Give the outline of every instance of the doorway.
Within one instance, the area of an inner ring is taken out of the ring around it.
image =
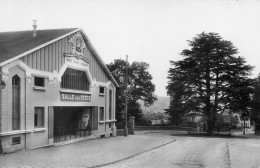
[[[68,140],[74,139],[91,135],[92,131],[95,130],[94,123],[95,123],[93,119],[94,119],[93,115],[94,107],[54,107],[54,142],[60,142]]]

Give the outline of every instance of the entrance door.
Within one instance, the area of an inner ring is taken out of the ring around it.
[[[53,115],[54,121],[54,142],[59,142],[74,139],[91,135],[92,127],[92,107],[54,107],[54,117]]]
[[[20,77],[19,79],[18,75],[15,75],[12,79],[12,130],[19,130],[20,128]]]

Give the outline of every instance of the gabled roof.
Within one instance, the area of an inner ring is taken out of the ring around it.
[[[84,31],[79,28],[68,28],[66,29],[55,29],[37,30],[37,36],[33,38],[33,32],[32,30],[24,31],[2,32],[0,32],[0,66],[2,66],[6,64],[22,57],[28,54],[48,45],[80,30],[82,34],[86,44],[87,44],[97,59],[107,75],[110,77],[114,84],[118,87],[117,83],[101,58],[94,48],[93,46],[84,32]]]
[[[5,32],[0,32],[0,63],[1,63],[12,58],[17,56],[45,43],[57,38],[68,33],[69,33],[74,30],[77,30],[77,28],[70,28],[68,29],[57,29],[41,30],[37,30],[37,36],[33,38],[33,31],[25,31]]]

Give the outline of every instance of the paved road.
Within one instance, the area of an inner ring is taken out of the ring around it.
[[[220,167],[218,168],[230,167],[230,161],[228,155],[227,144],[223,140],[217,139],[194,138],[188,137],[183,138],[179,138],[174,142],[162,147],[140,155],[130,159],[114,164],[105,167],[129,168],[129,167],[134,168],[162,168],[179,167],[186,168],[191,167],[189,168],[212,167]]]
[[[154,137],[139,135],[131,135],[127,137],[119,136],[110,138],[106,138],[84,141],[67,145],[55,147],[41,148],[32,150],[24,151],[20,151],[10,154],[0,155],[0,168],[18,168],[16,167],[25,168],[68,168],[81,167],[83,168],[96,166],[106,164],[127,158],[162,145],[174,141],[173,137],[169,136],[161,137]]]
[[[186,132],[167,130],[169,131],[160,131],[137,131],[136,135],[132,135],[127,137],[119,137],[100,139],[81,142],[63,146],[44,148],[26,151],[20,151],[12,154],[0,155],[0,168],[19,167],[23,168],[54,167],[93,167],[103,165],[108,165],[102,167],[121,168],[147,168],[145,167],[154,168],[167,168],[190,167],[195,168],[199,167],[236,168],[256,168],[260,167],[260,138],[218,138],[196,137],[187,136]]]
[[[233,168],[239,167],[244,168],[260,168],[260,139],[259,137],[257,138],[241,139],[233,141],[232,140],[229,144],[229,147],[231,163]]]
[[[162,147],[142,154],[132,158],[113,164],[103,167],[105,168],[109,167],[114,168],[179,168],[177,167],[186,168],[199,168],[203,167],[210,168],[240,168],[238,167],[245,168],[256,168],[260,167],[260,139],[256,139],[218,138],[192,137],[182,136],[175,136],[176,141]],[[167,136],[159,133],[153,133],[153,136]],[[251,148],[247,147],[251,146]]]

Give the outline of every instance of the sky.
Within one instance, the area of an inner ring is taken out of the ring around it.
[[[189,48],[187,41],[204,31],[205,33],[212,32],[219,33],[223,39],[230,41],[237,47],[239,52],[238,56],[242,56],[246,59],[247,63],[255,67],[252,73],[252,77],[256,77],[260,72],[260,0],[7,0],[0,0],[0,32],[7,31],[32,30],[32,20],[37,19],[37,29],[70,28],[78,27],[84,30],[93,45],[106,64],[113,62],[116,59],[125,59],[127,54],[130,62],[137,61],[147,62],[149,65],[149,71],[153,78],[152,82],[156,85],[155,95],[160,96],[167,96],[166,86],[168,81],[167,77],[170,66],[170,60],[177,61],[184,58],[180,56],[181,50]]]

